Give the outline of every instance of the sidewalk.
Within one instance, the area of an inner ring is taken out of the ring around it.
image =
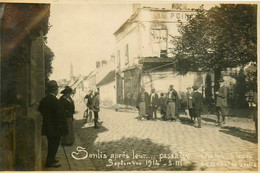
[[[63,150],[63,146],[60,145],[58,149],[58,151],[56,157],[61,165],[61,167],[57,168],[44,168],[43,171],[86,171],[86,170],[90,171],[94,171],[96,170],[90,159],[88,158],[81,160],[77,160],[73,158],[72,157],[70,153],[78,151],[75,149],[79,146],[84,147],[84,143],[83,145],[78,136],[75,132],[75,141],[73,145],[71,146],[65,146]],[[68,161],[66,158],[67,155]],[[65,149],[65,153],[64,151]]]

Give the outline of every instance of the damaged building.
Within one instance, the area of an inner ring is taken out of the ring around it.
[[[115,44],[115,52],[117,65],[116,72],[116,84],[117,104],[134,105],[141,86],[145,87],[146,91],[150,92],[151,88],[155,88],[157,93],[167,92],[170,84],[173,84],[178,93],[186,91],[186,88],[193,85],[203,86],[205,83],[205,74],[189,73],[184,76],[177,75],[177,72],[174,71],[173,63],[174,57],[174,52],[171,51],[173,47],[173,38],[181,35],[178,31],[178,26],[180,22],[185,23],[187,22],[189,16],[195,15],[195,11],[186,8],[162,9],[147,7],[140,7],[135,10],[134,14],[123,23],[114,33],[116,43]]]

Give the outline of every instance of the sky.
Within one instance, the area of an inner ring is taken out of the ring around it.
[[[120,25],[127,20],[127,19],[132,13],[132,6],[128,4],[105,4],[107,5],[99,4],[85,4],[57,4],[51,5],[50,22],[51,27],[47,36],[48,37],[48,41],[47,45],[51,48],[55,56],[52,63],[53,69],[53,73],[50,78],[56,80],[65,78],[69,80],[70,72],[70,66],[72,63],[74,75],[86,75],[91,71],[95,69],[95,65],[97,60],[105,59],[109,60],[113,51],[114,39],[113,34]]]
[[[51,9],[49,22],[51,26],[47,36],[48,45],[53,51],[55,56],[52,64],[53,68],[53,72],[50,78],[54,80],[69,79],[70,75],[70,66],[73,65],[73,75],[88,75],[95,67],[96,61],[103,59],[109,60],[111,57],[115,43],[115,39],[113,34],[133,13],[132,4],[128,3],[120,3],[59,3],[51,4]],[[166,7],[167,8],[171,8],[171,4],[146,4],[149,6],[160,8]],[[191,6],[198,7],[199,3]]]

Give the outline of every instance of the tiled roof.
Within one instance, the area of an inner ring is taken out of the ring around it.
[[[113,70],[109,72],[97,85],[98,86],[104,85],[111,82],[115,80],[115,70]]]

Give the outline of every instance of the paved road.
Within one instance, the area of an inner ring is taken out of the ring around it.
[[[82,114],[85,105],[77,105],[78,112],[75,116],[74,127],[78,142],[71,148],[71,152],[75,151],[78,155],[74,153],[75,158],[82,158],[87,155],[87,158],[80,160],[83,169],[78,168],[77,170],[165,170],[226,170],[257,170],[258,164],[257,145],[253,128],[253,122],[250,121],[241,123],[237,122],[228,122],[220,128],[213,125],[213,121],[204,117],[203,127],[199,129],[190,124],[187,116],[181,115],[181,122],[149,121],[137,121],[137,113],[117,112],[107,109],[101,109],[100,116],[101,125],[99,129],[95,129],[92,127],[83,127]],[[77,152],[76,147],[79,146],[86,148]],[[79,163],[79,160],[72,159],[74,163]],[[84,166],[84,161],[88,163],[89,166]]]

